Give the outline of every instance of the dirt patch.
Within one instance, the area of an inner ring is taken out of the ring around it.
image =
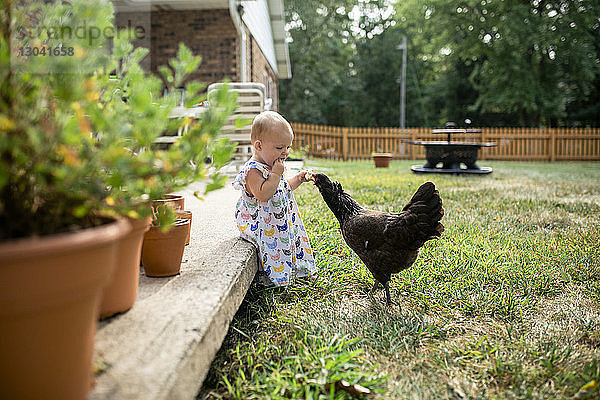
[[[526,338],[530,343],[534,342],[563,340],[567,343],[575,340],[581,343],[586,343],[600,349],[600,315],[597,304],[584,294],[582,290],[575,285],[568,285],[562,294],[551,299],[542,299],[535,311],[524,317],[525,320],[531,321],[531,328],[530,333]]]

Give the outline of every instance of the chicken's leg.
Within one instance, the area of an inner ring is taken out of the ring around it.
[[[373,295],[376,289],[379,282],[376,280],[375,279],[374,284],[371,290],[370,289],[369,295]]]
[[[387,305],[390,306],[393,304],[394,304],[391,300],[389,288],[389,281],[386,281],[384,285],[386,294],[386,297]]]

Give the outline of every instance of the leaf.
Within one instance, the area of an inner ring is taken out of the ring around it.
[[[581,387],[579,391],[573,396],[573,399],[584,399],[591,398],[594,393],[592,393],[596,391],[598,385],[596,380],[592,380]]]
[[[15,128],[15,126],[14,122],[5,116],[4,115],[0,115],[0,130],[4,131],[11,130]]]
[[[175,214],[174,210],[171,206],[167,204],[168,205],[161,205],[154,207],[154,213],[153,226],[160,226],[161,231],[165,232],[171,229],[175,222],[177,218]]]
[[[135,62],[139,62],[149,53],[149,49],[140,47],[138,47],[133,51],[131,55],[133,60],[135,60]]]
[[[74,208],[73,213],[74,216],[78,218],[82,218],[88,214],[89,210],[89,208],[85,205],[81,205]]]
[[[164,77],[167,82],[172,83],[173,81],[173,73],[171,69],[165,66],[159,66],[158,69],[159,73]]]
[[[597,384],[598,383],[594,380],[591,381],[587,383],[588,384],[583,385],[581,389],[584,390],[592,390],[596,388]]]
[[[234,143],[230,143],[227,138],[221,138],[217,144],[212,149],[212,153],[213,163],[216,168],[219,168],[224,165],[231,160],[232,155],[235,150],[236,144]]]
[[[250,118],[236,118],[235,121],[235,128],[238,129],[242,128],[252,123],[254,121]]]
[[[215,190],[222,188],[225,184],[227,180],[227,176],[226,175],[214,174],[212,177],[212,182],[208,184],[205,190],[205,194]]]
[[[133,210],[129,210],[126,215],[131,218],[135,219],[139,219],[140,218],[140,214],[137,211]]]

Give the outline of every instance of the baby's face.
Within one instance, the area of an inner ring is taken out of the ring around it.
[[[261,156],[267,165],[272,166],[277,159],[284,161],[288,158],[293,139],[293,134],[284,128],[266,134],[261,141],[262,145]]]

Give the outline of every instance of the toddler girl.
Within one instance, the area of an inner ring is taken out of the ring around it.
[[[242,238],[252,242],[257,248],[260,262],[258,278],[261,283],[282,286],[289,285],[294,278],[312,275],[317,271],[312,250],[292,192],[303,183],[308,181],[307,171],[303,171],[288,180],[284,179],[284,161],[287,157],[293,140],[293,133],[290,125],[279,113],[268,111],[256,116],[251,127],[251,139],[253,147],[253,157],[243,166],[233,182],[235,188],[241,190],[241,197],[237,203],[235,215]]]

